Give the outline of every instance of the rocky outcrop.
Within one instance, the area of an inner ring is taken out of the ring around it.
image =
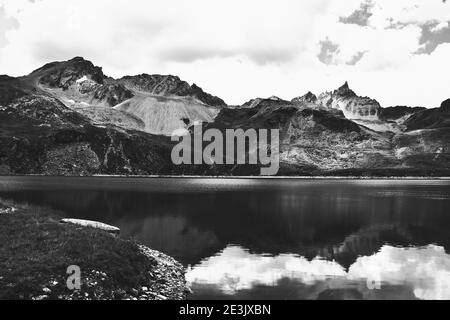
[[[280,152],[281,168],[280,175],[296,175],[322,174],[328,171],[345,168],[359,168],[366,167],[377,168],[385,166],[397,166],[397,161],[392,151],[389,137],[371,131],[346,118],[342,114],[323,108],[300,108],[292,103],[281,100],[261,99],[250,101],[247,107],[235,109],[223,109],[216,118],[207,128],[216,128],[223,130],[231,128],[253,129],[280,129]],[[249,172],[255,172],[256,168],[247,168]],[[251,105],[255,105],[252,109]]]
[[[138,95],[132,99],[128,100],[121,104],[117,105],[114,109],[120,111],[130,114],[142,120],[144,124],[144,131],[149,133],[169,136],[180,130],[186,129],[190,126],[196,123],[207,123],[212,122],[219,111],[217,108],[204,105],[197,100],[192,98],[186,98],[155,96],[145,95]]]
[[[242,105],[241,107],[244,108],[250,108],[248,109],[258,108],[262,109],[266,107],[281,106],[292,106],[292,103],[288,101],[279,98],[275,96],[273,96],[269,98],[258,98],[250,100]]]
[[[347,119],[356,120],[379,120],[379,116],[381,111],[381,106],[376,100],[366,97],[357,96],[355,92],[349,88],[347,81],[345,84],[335,91],[323,93],[318,97],[317,103],[325,107],[337,109],[342,111]]]
[[[83,227],[87,227],[101,230],[114,234],[119,234],[121,230],[117,227],[112,226],[107,224],[95,221],[86,220],[78,219],[71,219],[65,218],[60,221],[62,223],[70,224]]]
[[[97,106],[105,105],[111,107],[133,97],[133,93],[122,85],[117,83],[112,79],[106,77],[103,73],[101,68],[96,66],[91,62],[79,57],[73,59],[65,62],[54,62],[46,65],[36,70],[22,79],[31,84],[35,84],[38,88],[42,89],[52,95],[55,95],[70,106],[70,104],[81,103],[86,105]],[[60,89],[62,91],[54,91]]]
[[[72,125],[82,125],[88,123],[88,119],[76,112],[70,110],[58,100],[54,98],[46,96],[32,94],[34,95],[27,95],[15,100],[5,107],[1,107],[2,114],[37,122],[41,127],[44,126],[52,127],[65,126],[69,123]]]
[[[226,106],[225,102],[221,99],[205,92],[195,84],[191,86],[186,82],[175,76],[169,75],[154,75],[143,74],[135,76],[127,76],[120,79],[117,81],[132,90],[139,91],[159,96],[170,96],[193,97],[207,105],[211,106],[220,107]]]
[[[179,95],[184,96],[191,96],[196,98],[206,104],[211,106],[220,107],[225,107],[226,103],[221,99],[205,92],[199,87],[195,84],[193,84],[190,89],[185,92],[183,92]]]
[[[295,104],[316,103],[318,99],[317,96],[310,92],[309,92],[303,96],[295,98],[291,101],[291,102]]]
[[[443,101],[441,105],[441,109],[445,111],[448,111],[450,108],[450,99],[446,99],[448,100]]]
[[[35,91],[57,99],[69,108],[84,115],[94,125],[106,125],[110,124],[126,130],[138,130],[154,134],[171,135],[175,130],[185,129],[189,125],[196,122],[211,122],[217,114],[219,109],[226,106],[225,102],[219,98],[205,92],[195,84],[191,85],[175,76],[152,75],[144,74],[136,76],[127,76],[117,80],[104,75],[101,68],[96,66],[91,62],[78,57],[68,61],[50,63],[36,70],[29,75],[20,79],[23,84],[19,87],[27,85]],[[9,102],[24,94],[22,91],[12,89],[8,87],[4,91],[8,92],[8,96],[3,99]],[[114,107],[114,111],[105,110]]]
[[[118,130],[115,126],[107,127],[100,127],[92,125],[88,118],[68,108],[56,99],[45,96],[28,95],[15,100],[6,107],[0,108],[0,164],[4,173],[11,174],[89,175],[96,174],[157,174],[170,171],[170,142],[168,138],[154,136],[139,132]]]
[[[123,85],[117,84],[111,83],[113,84],[107,84],[99,87],[94,90],[93,94],[93,98],[99,101],[106,101],[108,105],[112,107],[117,105],[125,101],[134,97],[134,93],[130,90],[126,89]]]
[[[101,68],[93,65],[93,63],[80,57],[76,57],[66,62],[54,62],[46,65],[36,70],[30,74],[29,78],[37,78],[40,84],[55,88],[59,88],[66,90],[71,86],[81,79],[85,78],[93,81],[98,84],[103,84],[106,77],[103,73]]]
[[[440,108],[431,109],[427,109],[417,112],[410,117],[404,122],[408,130],[432,129],[443,128],[450,128],[450,109],[448,99],[442,103]]]
[[[380,113],[380,120],[387,121],[403,121],[405,120],[412,115],[420,111],[426,110],[426,108],[420,107],[397,106],[396,106],[394,107],[382,108],[381,112]]]

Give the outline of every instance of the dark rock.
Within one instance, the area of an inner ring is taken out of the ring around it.
[[[40,83],[44,85],[56,88],[61,88],[66,91],[71,86],[76,83],[76,81],[84,77],[86,77],[99,84],[103,84],[106,77],[103,73],[101,68],[93,65],[93,63],[80,57],[76,57],[68,61],[62,62],[55,62],[46,65],[32,72],[28,77],[31,78],[38,78]]]
[[[0,106],[6,106],[15,100],[24,96],[27,95],[30,90],[26,85],[19,80],[8,76],[0,76]]]
[[[296,104],[307,103],[316,103],[317,101],[317,96],[310,92],[309,92],[303,96],[295,98],[292,101],[292,103]]]
[[[401,118],[405,116],[414,114],[420,111],[426,110],[426,108],[420,107],[397,106],[396,106],[395,107],[383,108],[381,110],[380,114],[380,118],[381,120],[390,121],[396,120]]]
[[[357,96],[355,92],[354,91],[350,89],[348,82],[345,82],[341,87],[336,90],[335,90],[334,94],[341,96],[350,97],[355,97]]]
[[[441,108],[446,110],[446,111],[450,110],[450,99],[446,99],[448,100],[443,101],[441,105]]]
[[[450,127],[450,99],[443,102],[440,108],[430,109],[425,109],[414,114],[405,122],[405,124],[409,130],[432,129],[443,128]]]
[[[27,95],[17,99],[2,110],[7,113],[12,113],[17,117],[30,119],[28,120],[39,122],[40,125],[50,125],[55,127],[60,126],[64,126],[68,123],[75,125],[87,124],[88,120],[81,115],[69,109],[58,100],[54,98],[40,95]]]
[[[94,93],[94,98],[101,101],[106,100],[109,106],[114,106],[123,102],[133,97],[134,96],[133,92],[127,89],[121,84],[108,84],[99,87]]]
[[[126,76],[117,81],[129,89],[146,92],[156,95],[167,96],[174,95],[182,97],[187,96],[196,98],[207,105],[221,107],[226,106],[225,102],[221,99],[205,92],[195,84],[191,86],[186,82],[175,76],[169,75],[154,75],[143,74],[135,76]]]
[[[347,119],[337,117],[331,113],[323,111],[308,109],[304,109],[299,112],[300,116],[304,118],[308,118],[311,117],[317,124],[335,132],[361,132],[360,126],[353,122]]]

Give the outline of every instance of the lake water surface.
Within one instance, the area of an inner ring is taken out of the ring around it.
[[[450,180],[356,180],[246,179],[120,178],[0,177],[0,198],[49,207],[63,211],[67,217],[96,220],[120,227],[123,235],[132,237],[145,245],[173,256],[187,267],[187,278],[193,290],[192,299],[450,299]]]

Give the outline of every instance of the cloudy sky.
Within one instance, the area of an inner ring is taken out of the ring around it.
[[[281,0],[274,1],[258,0],[163,0],[0,0],[0,74],[23,75],[50,61],[70,59],[75,56],[81,56],[103,67],[105,74],[115,77],[143,73],[174,74],[191,83],[196,83],[207,91],[219,96],[231,104],[240,104],[254,97],[266,97],[274,95],[287,99],[302,95],[310,90],[316,93],[336,88],[348,80],[351,86],[358,94],[375,98],[384,106],[403,105],[438,107],[442,101],[450,97],[449,75],[450,71],[450,1],[438,0]]]

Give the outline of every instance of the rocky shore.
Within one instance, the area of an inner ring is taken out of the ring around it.
[[[99,229],[68,223],[61,223],[60,213],[45,208],[14,204],[0,200],[0,299],[55,300],[185,300],[188,292],[186,284],[183,266],[174,259],[162,253],[123,238],[119,235]],[[70,266],[80,267],[80,289],[69,288],[68,283],[75,276],[68,271]]]

